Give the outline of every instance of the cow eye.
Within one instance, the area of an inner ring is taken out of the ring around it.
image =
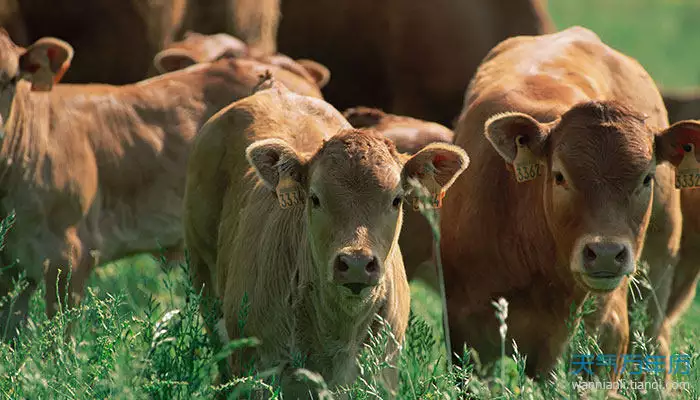
[[[403,197],[399,195],[395,197],[392,203],[392,206],[395,208],[399,208],[403,199]]]
[[[562,185],[565,183],[565,179],[562,173],[558,172],[555,172],[554,175],[555,183],[558,185]]]
[[[320,201],[317,195],[313,194],[311,194],[310,197],[313,207],[316,208],[320,207]]]
[[[646,175],[643,181],[643,185],[647,187],[650,186],[651,183],[653,179],[653,173],[652,175],[651,173]]]

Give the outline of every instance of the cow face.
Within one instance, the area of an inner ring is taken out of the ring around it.
[[[54,38],[43,38],[38,40],[26,49],[18,46],[11,40],[8,34],[4,29],[0,28],[0,116],[3,126],[9,115],[16,88],[16,84],[19,79],[25,78],[31,81],[33,91],[47,91],[51,89],[53,84],[59,81],[69,66],[73,53],[72,47],[65,42]]]
[[[408,179],[415,179],[427,186],[436,182],[438,190],[446,190],[467,165],[468,159],[463,150],[452,145],[440,144],[430,145],[412,157],[399,155],[391,142],[373,130],[345,130],[324,143],[317,153],[304,160],[286,143],[277,139],[262,140],[251,145],[247,150],[248,159],[267,186],[277,192],[283,207],[305,207],[308,237],[315,268],[320,281],[340,291],[342,295],[358,299],[367,298],[374,289],[381,286],[391,267],[387,260],[396,246],[402,222],[402,204],[404,196],[412,189]]]
[[[642,249],[647,227],[650,219],[655,169],[662,161],[670,161],[677,166],[681,159],[674,159],[673,152],[681,148],[676,145],[681,130],[677,125],[659,133],[645,123],[646,118],[618,104],[607,102],[590,102],[575,106],[555,121],[544,125],[526,114],[510,113],[493,117],[486,124],[486,136],[506,161],[513,164],[516,178],[526,184],[541,185],[546,219],[556,244],[561,264],[568,265],[574,276],[584,289],[597,292],[607,292],[616,288],[624,277],[633,273]]]

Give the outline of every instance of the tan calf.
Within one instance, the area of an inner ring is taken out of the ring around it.
[[[4,132],[0,152],[0,184],[3,194],[0,204],[3,215],[16,210],[16,225],[9,234],[3,255],[5,266],[17,259],[19,268],[3,272],[1,288],[7,292],[12,275],[24,270],[31,286],[15,306],[7,330],[10,336],[26,311],[27,301],[37,283],[45,278],[47,311],[50,317],[55,311],[57,273],[62,270],[58,293],[63,300],[68,268],[72,264],[71,303],[78,300],[94,262],[89,252],[97,249],[102,263],[136,253],[156,251],[160,248],[179,250],[182,242],[181,218],[185,171],[191,140],[207,119],[232,101],[249,95],[263,73],[270,71],[275,75],[280,68],[251,60],[227,59],[196,66],[130,85],[120,86],[55,84],[66,69],[72,56],[72,49],[66,42],[44,38],[26,49],[16,46],[2,30],[0,36],[0,122]],[[320,97],[319,89],[301,77],[288,75],[286,70],[279,79],[290,81],[304,94]],[[8,320],[6,308],[0,316],[1,329]]]
[[[371,127],[392,140],[400,153],[414,154],[430,143],[440,142],[451,143],[453,139],[453,132],[448,128],[440,124],[403,116],[388,114],[378,109],[365,107],[355,107],[345,111],[344,115],[353,126],[357,128]],[[439,287],[437,275],[434,264],[432,263],[433,239],[430,226],[426,218],[412,206],[413,196],[409,201],[404,217],[404,226],[399,240],[402,250],[408,280],[420,279],[437,291]]]
[[[672,275],[680,240],[681,220],[678,191],[674,188],[674,165],[680,164],[679,145],[696,136],[686,123],[669,128],[662,99],[652,79],[636,61],[605,45],[593,32],[577,26],[555,34],[517,37],[502,42],[488,54],[470,85],[454,141],[472,155],[472,166],[458,179],[443,204],[442,217],[442,249],[452,342],[458,348],[463,342],[477,350],[483,362],[494,361],[499,355],[498,325],[490,302],[503,295],[510,303],[509,336],[516,341],[520,352],[527,355],[527,373],[545,377],[566,345],[569,334],[566,323],[571,305],[579,307],[587,296],[595,296],[599,312],[587,320],[589,327],[603,334],[604,353],[625,353],[628,344],[627,277],[635,272],[635,262],[640,259],[650,262],[655,294],[663,310],[667,298],[669,281],[659,277]],[[650,301],[651,335],[656,337],[663,314],[659,314],[655,301]]]
[[[409,289],[397,240],[402,224],[402,203],[409,190],[408,179],[414,178],[425,184],[433,180],[445,191],[469,162],[463,150],[447,144],[431,144],[411,157],[399,154],[391,142],[373,130],[354,130],[338,111],[323,101],[294,94],[270,80],[257,93],[224,109],[207,123],[195,143],[188,167],[185,201],[185,238],[191,257],[192,277],[197,289],[203,285],[205,294],[221,301],[226,337],[255,336],[263,341],[254,353],[232,356],[231,363],[235,374],[254,356],[256,370],[281,366],[285,372],[296,357],[301,356],[305,367],[321,373],[330,386],[352,383],[357,375],[356,357],[370,329],[376,329],[374,314],[378,313],[388,321],[398,341],[402,343],[409,313]],[[283,374],[284,397],[302,395],[304,389],[295,385]],[[243,333],[238,323],[244,294],[249,304]]]

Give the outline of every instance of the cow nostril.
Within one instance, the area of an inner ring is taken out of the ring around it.
[[[335,267],[337,271],[341,272],[345,272],[348,271],[349,267],[346,263],[345,261],[340,258],[339,258],[337,259],[336,260]]]
[[[371,273],[376,272],[378,268],[377,265],[376,259],[374,258],[372,258],[372,259],[365,267],[366,272]]]
[[[590,245],[585,245],[583,251],[583,256],[585,261],[590,263],[591,262],[595,261],[597,257],[596,253],[588,246]]]
[[[626,249],[623,248],[615,257],[615,261],[620,264],[622,264],[626,262],[627,260],[627,253]]]

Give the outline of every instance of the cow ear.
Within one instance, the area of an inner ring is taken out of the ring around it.
[[[38,40],[27,48],[24,54],[20,55],[19,62],[20,75],[28,77],[32,84],[31,91],[50,91],[55,83],[59,82],[70,65],[74,52],[73,47],[63,40],[51,37],[45,37]]]
[[[425,188],[432,200],[433,206],[439,208],[445,192],[457,178],[467,167],[469,163],[469,158],[463,149],[454,145],[442,143],[431,143],[409,158],[405,164],[403,170],[403,175],[409,185],[418,183]],[[417,197],[413,196],[414,208],[417,208]]]
[[[516,178],[518,182],[525,182],[536,178],[541,175],[542,171],[541,165],[545,159],[548,134],[559,120],[544,124],[539,122],[527,114],[515,112],[510,112],[496,115],[486,121],[484,128],[485,135],[494,148],[508,164],[512,164],[516,172]]]
[[[153,62],[156,69],[160,74],[166,73],[186,68],[197,63],[194,57],[188,52],[185,50],[172,48],[174,49],[166,49],[159,52],[154,56]]]
[[[364,107],[355,107],[347,109],[343,113],[343,115],[354,128],[363,128],[376,126],[378,124],[387,116],[382,110],[374,108]]]
[[[676,123],[659,133],[655,135],[655,152],[657,163],[668,161],[674,166],[676,171],[675,177],[676,183],[676,188],[691,188],[700,187],[700,164],[697,160],[698,149],[700,146],[700,121],[694,120],[684,120]]]
[[[276,192],[281,208],[287,208],[302,204],[305,200],[303,185],[305,178],[305,164],[293,148],[283,140],[272,138],[253,142],[246,150],[246,158],[266,187]]]
[[[313,78],[318,88],[320,89],[326,86],[329,82],[331,73],[329,69],[325,66],[315,61],[310,60],[306,59],[300,59],[295,61],[304,68]]]

